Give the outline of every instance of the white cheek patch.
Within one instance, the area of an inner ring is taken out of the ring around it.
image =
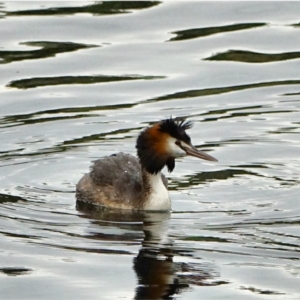
[[[170,155],[175,157],[179,157],[187,155],[186,154],[186,152],[177,145],[176,144],[176,139],[172,137],[169,137],[167,141],[167,144],[166,149],[169,154]],[[186,143],[181,143],[184,144]]]

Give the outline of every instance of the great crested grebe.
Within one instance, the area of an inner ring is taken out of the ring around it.
[[[139,134],[136,144],[137,154],[138,158],[121,152],[95,161],[91,169],[90,173],[84,175],[77,184],[76,191],[76,195],[77,201],[98,205],[111,208],[133,210],[167,211],[171,209],[171,203],[167,188],[167,179],[160,173],[164,166],[167,166],[169,172],[172,172],[175,166],[175,158],[188,155],[210,161],[217,161],[215,158],[203,152],[198,150],[192,145],[190,137],[187,135],[186,130],[191,128],[193,124],[191,121],[179,120],[171,118],[161,121],[145,129]]]

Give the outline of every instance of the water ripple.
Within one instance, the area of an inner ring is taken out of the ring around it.
[[[22,89],[36,88],[37,87],[59,85],[84,84],[89,84],[102,83],[123,81],[134,80],[145,80],[162,79],[166,77],[162,76],[156,76],[134,75],[113,76],[103,75],[94,75],[92,76],[64,76],[52,77],[32,78],[16,80],[11,82],[6,86],[10,87]]]
[[[122,14],[128,13],[132,10],[134,10],[150,8],[159,4],[161,2],[153,1],[114,1],[110,2],[104,2],[83,6],[61,7],[53,7],[45,9],[24,10],[14,11],[2,11],[7,16],[44,16],[67,15],[72,15],[82,13],[86,13],[99,16],[103,15],[107,15]]]
[[[161,96],[147,100],[144,102],[162,101],[174,99],[178,99],[198,97],[214,95],[222,94],[227,93],[249,89],[277,86],[288,85],[300,85],[300,80],[292,80],[283,80],[264,82],[245,84],[223,87],[208,88],[202,89],[196,89],[183,91]]]
[[[219,61],[232,61],[248,63],[265,63],[276,62],[280,61],[296,59],[300,58],[300,52],[273,53],[272,54],[268,53],[261,53],[249,51],[241,50],[228,50],[228,51],[221,53],[216,54],[210,57],[204,59],[204,60]]]
[[[99,47],[101,46],[83,44],[70,42],[37,41],[28,42],[20,43],[20,45],[24,45],[33,47],[37,47],[42,48],[37,50],[20,50],[16,51],[0,50],[0,58],[3,60],[0,60],[0,64],[16,62],[17,61],[30,60],[41,59],[55,56],[61,53],[77,51],[77,50],[90,48],[95,47]]]
[[[176,37],[171,38],[169,41],[178,41],[192,39],[221,33],[238,31],[243,30],[250,29],[258,27],[266,26],[268,24],[264,23],[239,23],[241,24],[236,24],[221,26],[214,27],[196,28],[183,30],[172,32],[172,34],[176,34]]]

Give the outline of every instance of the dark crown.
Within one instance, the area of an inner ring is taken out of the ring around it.
[[[193,121],[186,121],[186,119],[182,118],[178,118],[174,119],[171,117],[168,119],[162,120],[160,123],[160,130],[163,132],[169,133],[171,136],[188,144],[190,144],[191,140],[189,136],[187,135],[185,131],[189,129],[193,126]]]

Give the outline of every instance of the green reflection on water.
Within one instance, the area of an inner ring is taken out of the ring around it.
[[[40,111],[32,113],[12,115],[0,118],[0,127],[10,127],[19,126],[27,124],[33,124],[46,122],[65,119],[70,119],[79,118],[83,116],[88,117],[95,116],[95,115],[99,116],[99,111],[108,110],[114,110],[133,107],[134,104],[118,104],[114,105],[90,106],[70,107]],[[94,111],[98,114],[86,114]],[[69,114],[66,116],[58,116],[62,114]],[[44,117],[45,114],[49,117]]]
[[[300,80],[283,80],[281,81],[259,82],[260,83],[245,84],[233,86],[221,87],[210,88],[190,90],[179,92],[158,97],[147,100],[144,102],[161,101],[173,99],[179,99],[206,96],[221,94],[226,93],[243,90],[254,88],[270,87],[274,86],[289,85],[293,85],[300,84]]]
[[[130,10],[150,8],[159,4],[161,2],[153,1],[106,1],[104,2],[96,2],[95,4],[83,6],[63,7],[53,7],[45,9],[23,10],[17,11],[5,12],[6,16],[29,16],[36,15],[40,16],[47,15],[68,15],[82,13],[87,13],[95,15],[103,15],[114,14],[129,13]]]
[[[269,169],[269,167],[264,164],[249,165],[251,166],[244,165],[240,165],[226,169],[218,170],[217,171],[201,172],[193,174],[188,175],[178,179],[173,178],[171,184],[168,188],[171,190],[186,189],[194,186],[198,186],[207,182],[211,182],[215,181],[219,182],[222,180],[227,180],[231,178],[240,177],[248,177],[270,178],[280,184],[281,186],[290,187],[299,185],[299,181],[294,179],[282,178],[278,176],[271,175],[267,175],[259,172],[259,170],[257,172],[245,169],[248,168],[255,169]]]
[[[204,60],[227,61],[233,61],[249,63],[262,63],[275,62],[279,61],[295,59],[300,58],[300,52],[292,52],[272,54],[265,53],[261,53],[249,51],[237,50],[230,50],[223,53],[219,53],[210,57],[204,59]]]
[[[191,241],[208,242],[225,243],[229,243],[230,241],[226,239],[217,237],[207,236],[187,236],[185,237],[184,237],[180,240]]]
[[[240,289],[243,290],[249,291],[255,293],[265,295],[285,295],[285,293],[275,291],[271,290],[264,290],[256,288],[251,286],[247,287],[241,286]]]
[[[68,52],[76,51],[80,49],[84,49],[94,47],[101,47],[99,46],[68,42],[59,42],[39,41],[34,42],[30,42],[20,43],[20,45],[23,45],[35,47],[41,47],[41,49],[24,51],[4,51],[0,50],[0,58],[3,60],[0,60],[0,64],[9,63],[17,61],[36,59],[51,57],[55,56],[56,54]]]
[[[19,267],[6,267],[4,268],[0,268],[0,273],[2,273],[6,275],[11,276],[24,275],[29,273],[33,270],[32,269]]]
[[[206,172],[201,172],[194,174],[189,175],[178,179],[172,179],[172,183],[171,187],[174,187],[175,190],[182,189],[184,189],[206,183],[207,182],[225,180],[236,177],[237,176],[256,176],[263,177],[263,176],[257,173],[245,170],[246,169],[237,169],[229,168],[231,169],[226,169],[214,171]],[[169,188],[170,191],[173,188]]]
[[[9,202],[11,203],[21,201],[26,201],[26,200],[18,196],[11,195],[7,194],[4,194],[0,193],[0,201],[1,205],[3,203]]]
[[[130,75],[117,76],[99,75],[94,76],[69,76],[47,77],[40,77],[32,78],[17,80],[11,82],[6,86],[10,87],[22,89],[26,89],[44,86],[60,85],[79,84],[88,84],[112,82],[134,80],[141,80],[162,79],[166,77],[162,76],[152,76]]]
[[[264,26],[268,24],[264,23],[245,23],[243,24],[235,24],[223,26],[212,27],[200,28],[190,29],[172,32],[172,34],[176,34],[177,35],[169,40],[170,41],[177,41],[197,38],[211,35],[220,33],[236,31],[254,28]]]

